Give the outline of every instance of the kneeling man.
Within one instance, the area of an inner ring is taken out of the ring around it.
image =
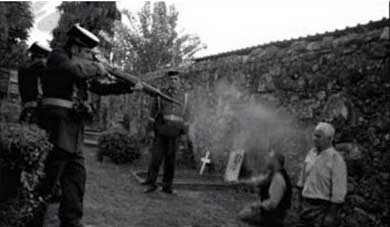
[[[251,224],[259,224],[266,227],[284,227],[284,218],[289,207],[290,209],[292,189],[290,179],[284,167],[285,157],[281,154],[273,151],[269,153],[266,161],[267,169],[267,173],[241,182],[259,187],[259,200],[249,205],[242,210],[239,215],[240,219]]]

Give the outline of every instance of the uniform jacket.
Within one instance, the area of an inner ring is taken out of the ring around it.
[[[39,87],[38,83],[39,78],[43,75],[45,68],[45,67],[44,63],[40,62],[30,62],[30,63],[26,65],[21,67],[18,71],[18,84],[19,92],[21,97],[22,103],[24,103],[32,101],[37,101],[38,98],[40,94],[39,93]]]
[[[64,49],[57,49],[52,51],[48,58],[46,72],[42,78],[43,98],[56,98],[74,101],[75,95],[86,94],[88,89],[99,94],[105,95],[110,94],[127,93],[131,92],[130,86],[124,82],[120,83],[107,84],[101,83],[98,79],[99,68],[97,67],[96,63],[88,60],[79,59],[73,59]],[[52,143],[58,147],[68,152],[75,153],[81,153],[81,147],[83,140],[84,121],[81,115],[73,109],[50,105],[42,106],[40,117],[40,125],[48,131]],[[88,97],[78,97],[85,100]]]

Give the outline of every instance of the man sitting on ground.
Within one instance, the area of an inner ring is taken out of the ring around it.
[[[257,177],[253,177],[248,180],[240,181],[242,183],[258,186],[260,199],[244,208],[239,214],[240,219],[251,224],[259,224],[266,227],[283,227],[284,218],[288,209],[290,208],[291,202],[292,187],[291,186],[290,179],[284,167],[285,158],[282,154],[272,151],[269,154],[266,160],[267,169],[267,173]]]

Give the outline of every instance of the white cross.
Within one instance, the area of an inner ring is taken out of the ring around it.
[[[211,163],[211,159],[209,159],[210,153],[211,152],[207,151],[205,157],[202,157],[201,159],[202,165],[200,171],[200,175],[202,175],[206,166],[206,165]]]

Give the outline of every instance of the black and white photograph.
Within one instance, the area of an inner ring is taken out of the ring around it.
[[[323,227],[390,227],[390,1],[386,0],[200,0],[35,1],[0,1],[0,227]]]

